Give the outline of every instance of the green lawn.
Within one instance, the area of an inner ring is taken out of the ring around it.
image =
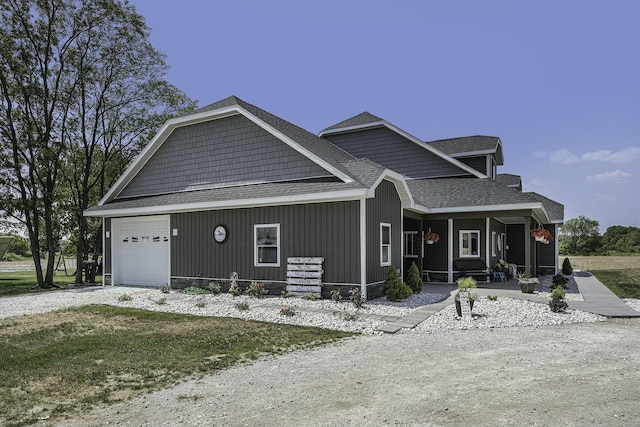
[[[192,316],[115,307],[94,305],[43,314],[0,319],[0,425],[9,426],[29,425],[39,418],[61,419],[64,415],[86,410],[95,405],[125,400],[135,394],[170,386],[190,377],[201,376],[268,354],[278,354],[293,349],[321,345],[353,334],[317,328],[273,324],[236,319]]]
[[[12,296],[24,294],[44,292],[54,290],[56,290],[56,288],[45,290],[37,287],[36,275],[34,271],[28,271],[26,272],[0,272],[0,297]],[[75,279],[73,276],[66,276],[59,272],[54,277],[54,283],[61,288],[65,288],[70,284],[74,283]],[[99,275],[96,279],[100,283],[102,279]]]
[[[626,269],[622,270],[595,270],[590,272],[596,277],[620,298],[633,298],[640,299],[640,269]]]

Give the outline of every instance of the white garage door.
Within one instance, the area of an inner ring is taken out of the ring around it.
[[[159,286],[168,282],[169,272],[169,217],[143,217],[145,218],[123,219],[118,221],[118,228],[119,238],[117,274],[116,280],[117,284]]]

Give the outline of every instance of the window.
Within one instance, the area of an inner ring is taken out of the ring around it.
[[[418,239],[418,231],[409,231],[404,233],[405,238],[404,255],[405,257],[416,258],[419,256],[420,244],[420,239]]]
[[[391,266],[391,224],[381,223],[380,226],[380,266]]]
[[[254,227],[254,266],[261,266],[280,267],[280,224],[256,224]]]
[[[459,255],[461,257],[479,257],[480,255],[479,251],[480,245],[480,230],[460,230]]]
[[[494,256],[495,257],[497,253],[497,250],[499,250],[499,240],[497,240],[497,234],[496,232],[492,232],[492,256]]]

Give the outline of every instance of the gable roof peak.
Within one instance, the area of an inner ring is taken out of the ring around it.
[[[328,127],[320,132],[320,136],[325,133],[329,133],[334,130],[355,127],[366,127],[366,125],[379,125],[386,121],[385,120],[366,111],[347,119]]]

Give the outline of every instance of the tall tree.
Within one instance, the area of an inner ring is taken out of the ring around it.
[[[192,107],[192,103],[178,90],[162,79],[166,71],[164,57],[149,44],[149,28],[131,6],[119,0],[5,0],[0,3],[0,159],[0,183],[2,206],[9,216],[22,221],[28,233],[39,286],[52,286],[55,254],[63,223],[79,226],[78,257],[80,262],[86,250],[85,236],[88,226],[81,212],[101,196],[148,136],[150,127],[156,127],[165,114]],[[44,252],[48,257],[44,272],[40,260]],[[71,208],[72,215],[66,214],[63,206]]]
[[[566,221],[562,227],[561,231],[560,242],[563,253],[578,255],[584,255],[596,252],[600,246],[599,222],[580,215],[578,218],[573,218]]]

